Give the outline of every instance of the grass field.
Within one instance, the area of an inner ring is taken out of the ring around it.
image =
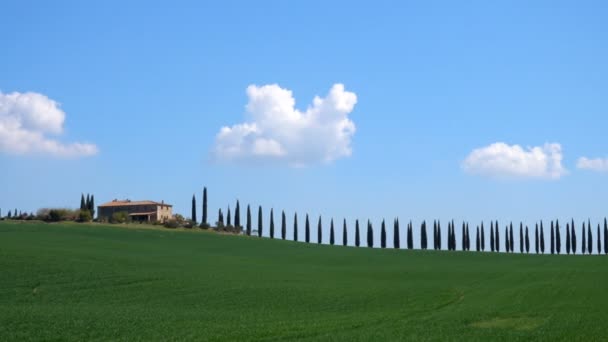
[[[359,340],[363,341],[414,340],[605,340],[608,332],[608,256],[548,256],[450,252],[431,252],[334,247],[247,237],[221,235],[209,232],[89,225],[0,222],[0,340],[283,340]]]

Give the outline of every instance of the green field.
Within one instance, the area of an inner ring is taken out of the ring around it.
[[[382,341],[395,340],[605,340],[608,332],[608,256],[550,256],[392,250],[334,247],[240,236],[221,235],[209,232],[91,225],[0,222],[0,341],[45,340],[340,340]]]

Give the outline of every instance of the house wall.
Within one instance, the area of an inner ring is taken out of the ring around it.
[[[97,214],[98,212],[98,219],[101,220],[109,221],[114,213],[121,212],[133,213],[150,212],[156,212],[156,215],[152,215],[151,220],[163,222],[168,219],[172,218],[172,207],[164,205],[122,205],[120,206],[102,207],[98,207]]]

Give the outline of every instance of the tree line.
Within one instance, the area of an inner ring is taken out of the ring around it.
[[[574,220],[565,224],[565,240],[562,233],[563,226],[557,221],[550,221],[550,233],[547,251],[543,221],[535,224],[533,237],[534,245],[531,245],[531,230],[520,221],[518,229],[514,227],[512,222],[501,228],[498,221],[491,221],[489,229],[489,245],[486,249],[486,230],[484,222],[476,226],[474,250],[478,252],[498,252],[502,250],[513,254],[516,250],[520,253],[553,254],[562,254],[562,242],[565,242],[565,254],[576,254],[579,247],[576,228]],[[257,206],[257,226],[254,225],[250,204],[246,208],[245,224],[241,225],[241,203],[237,200],[233,211],[228,206],[225,217],[221,207],[218,211],[215,229],[263,237],[264,229],[263,207]],[[590,220],[583,223],[580,229],[580,253],[585,254],[592,254],[595,249],[598,254],[608,254],[608,219],[603,220],[603,240],[601,232],[601,224],[598,223],[594,234]],[[471,245],[469,223],[463,221],[459,233],[453,220],[447,223],[447,250],[471,251]],[[323,216],[318,216],[316,242],[311,239],[311,221],[308,214],[304,216],[304,242],[321,244],[325,241],[332,245],[336,244],[334,219],[329,220],[329,237],[324,240]],[[287,240],[287,216],[283,210],[280,215],[280,231],[275,231],[274,210],[272,207],[269,214],[268,238]],[[441,221],[435,220],[433,224],[433,234],[432,241],[434,250],[443,250]],[[424,220],[419,226],[419,249],[426,250],[430,247],[427,232],[427,224]],[[211,228],[207,214],[207,188],[203,189],[203,198],[201,228]],[[399,218],[394,218],[392,248],[401,249]],[[405,249],[414,249],[414,227],[411,221],[406,225],[406,234]],[[366,220],[366,247],[376,247],[374,240],[374,229],[371,220]],[[382,220],[380,226],[380,240],[379,247],[384,248],[390,247],[387,235],[386,221]],[[359,219],[355,220],[354,245],[359,248],[362,244]],[[298,228],[298,216],[295,212],[293,218],[292,241],[299,241]],[[342,220],[342,246],[348,246],[348,235],[347,220]],[[197,222],[196,207],[196,195],[192,196],[192,221]],[[515,232],[519,235],[518,247],[516,248]]]

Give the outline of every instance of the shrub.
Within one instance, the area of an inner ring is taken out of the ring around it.
[[[130,217],[126,211],[120,211],[122,212],[117,212],[113,213],[111,219],[111,223],[125,223],[130,222]]]
[[[92,219],[91,212],[87,210],[81,210],[79,213],[79,221],[82,222],[88,222],[92,221]]]
[[[206,230],[210,228],[211,228],[209,224],[205,222],[204,222],[200,224],[199,227],[200,228]]]
[[[164,223],[164,227],[173,229],[178,228],[180,227],[180,223],[175,219],[169,219],[171,220],[166,220]]]

